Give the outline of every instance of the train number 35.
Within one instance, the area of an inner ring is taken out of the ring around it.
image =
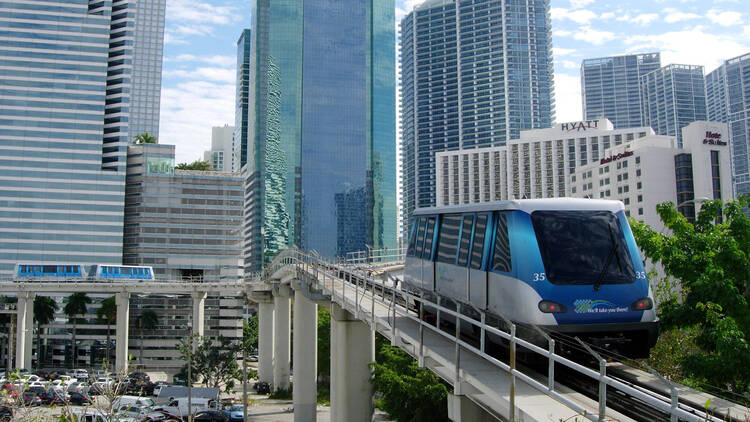
[[[546,279],[546,275],[543,271],[542,273],[533,273],[532,275],[533,277],[533,281],[545,281]]]
[[[635,271],[636,279],[645,279],[647,278],[646,273],[645,271]]]

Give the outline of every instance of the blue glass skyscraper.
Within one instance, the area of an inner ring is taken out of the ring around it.
[[[641,87],[643,114],[643,126],[651,126],[657,134],[663,135],[676,136],[681,147],[682,143],[682,128],[695,121],[707,119],[707,115],[705,83],[702,66],[671,64],[644,75],[641,79]]]
[[[0,30],[4,38],[0,46],[0,275],[11,275],[14,263],[120,263],[122,259],[123,219],[125,172],[133,66],[133,46],[136,10],[134,2],[126,0],[51,0],[43,2],[7,2],[0,18]]]
[[[584,119],[589,120],[607,118],[612,122],[615,129],[637,127],[641,126],[643,122],[640,87],[640,77],[661,67],[660,53],[654,53],[623,55],[589,59],[583,61],[580,69]]]
[[[502,146],[508,140],[518,138],[521,130],[550,127],[554,119],[553,72],[549,0],[427,0],[404,18],[401,23],[401,80],[403,212],[404,226],[414,208],[432,206],[436,204],[434,154],[441,151],[488,146]]]
[[[252,36],[249,111],[248,161],[244,169],[246,180],[246,228],[245,269],[258,269],[265,258],[291,245],[314,250],[325,256],[341,255],[353,250],[395,246],[396,206],[395,163],[395,37],[393,0],[256,0],[253,6],[254,27]]]
[[[239,171],[247,162],[249,102],[250,60],[252,37],[251,29],[244,29],[237,42],[236,96],[235,101],[235,131],[233,137],[233,144],[232,171]]]
[[[726,122],[730,132],[734,191],[736,195],[750,192],[750,156],[748,152],[750,145],[750,53],[726,61],[717,69],[706,75],[706,86],[708,114],[708,120]]]

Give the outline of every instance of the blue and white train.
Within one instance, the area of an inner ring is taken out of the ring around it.
[[[93,281],[97,281],[154,280],[154,273],[152,267],[148,266],[137,266],[97,264],[90,266],[88,272],[82,264],[49,264],[45,265],[37,264],[16,264],[15,274],[17,279],[57,279],[78,280],[85,279]]]
[[[655,343],[658,333],[653,297],[643,264],[621,202],[602,200],[560,198],[556,199],[520,200],[458,206],[418,209],[413,213],[403,281],[409,288],[465,304],[493,315],[502,315],[523,327],[533,325],[548,331],[580,338],[630,357],[644,357]]]

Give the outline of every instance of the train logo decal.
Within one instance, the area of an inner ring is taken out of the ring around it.
[[[603,300],[581,299],[574,300],[575,313],[604,313],[625,312],[629,309],[626,307],[619,307],[615,304],[611,302]]]

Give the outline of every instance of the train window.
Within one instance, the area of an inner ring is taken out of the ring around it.
[[[43,266],[43,272],[46,273],[56,273],[57,271],[57,267],[52,265],[47,265]]]
[[[420,220],[415,218],[414,220],[413,218],[412,226],[410,231],[409,244],[407,254],[409,256],[414,256],[415,252],[416,228],[417,225]]]
[[[461,220],[461,216],[458,214],[449,214],[443,216],[440,224],[439,239],[438,237],[437,261],[451,264],[455,264],[458,240]]]
[[[531,218],[547,278],[553,284],[592,284],[596,286],[603,284],[632,283],[635,279],[635,273],[622,230],[616,216],[608,211],[534,211]]]
[[[422,255],[422,259],[427,260],[431,260],[431,256],[433,240],[433,236],[435,227],[435,217],[428,217],[425,238],[423,254]]]
[[[510,246],[509,241],[507,222],[507,213],[498,213],[494,244],[493,261],[493,270],[497,271],[510,272],[512,267],[511,266]]]
[[[470,247],[471,243],[471,236],[474,219],[474,215],[465,215],[463,218],[462,232],[461,237],[458,258],[458,266],[466,266],[468,262],[469,252]]]
[[[424,218],[420,218],[418,221],[416,241],[415,250],[415,256],[421,258],[423,247],[424,240],[425,220]]]
[[[474,234],[470,266],[475,269],[481,269],[484,249],[484,242],[487,223],[487,214],[481,214],[477,216]]]

